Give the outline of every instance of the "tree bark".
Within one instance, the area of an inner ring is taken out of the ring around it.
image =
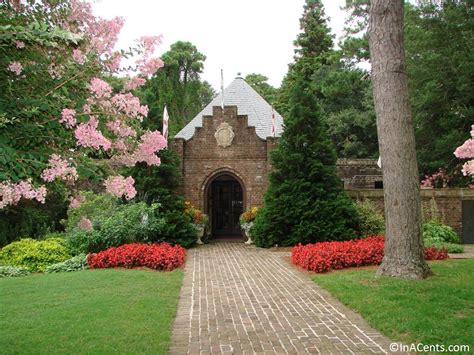
[[[421,220],[420,187],[415,147],[415,137],[412,116],[409,102],[407,76],[405,65],[403,29],[403,0],[371,0],[369,20],[369,42],[372,66],[372,77],[379,146],[382,164],[384,188],[386,231],[384,257],[377,274],[403,278],[418,279],[424,278],[431,274],[429,267],[424,259],[421,231]]]

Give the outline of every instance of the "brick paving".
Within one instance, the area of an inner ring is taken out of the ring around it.
[[[390,340],[368,326],[361,316],[345,307],[317,285],[303,272],[292,266],[283,258],[290,253],[274,252],[239,243],[217,242],[189,250],[184,280],[180,296],[177,317],[174,324],[170,354],[314,354],[356,354],[387,353]]]

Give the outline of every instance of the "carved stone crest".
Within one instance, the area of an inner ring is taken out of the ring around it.
[[[225,148],[231,145],[235,135],[232,128],[228,123],[224,122],[220,124],[215,133],[215,137],[218,145],[224,148]]]

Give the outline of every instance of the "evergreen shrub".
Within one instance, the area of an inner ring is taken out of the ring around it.
[[[311,79],[298,77],[292,89],[290,113],[285,122],[285,128],[277,146],[271,153],[273,169],[270,175],[270,183],[264,199],[264,206],[256,218],[252,233],[256,246],[269,247],[276,244],[285,246],[332,240],[345,240],[357,237],[358,221],[356,209],[353,202],[344,192],[341,180],[336,173],[336,155],[331,142],[327,136],[327,128],[321,120],[321,111],[316,103],[314,94],[307,83]]]

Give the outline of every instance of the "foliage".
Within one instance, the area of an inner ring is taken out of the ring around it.
[[[87,262],[90,268],[101,268],[122,267],[131,268],[139,266],[145,266],[153,269],[170,271],[183,265],[185,261],[186,254],[186,250],[182,247],[178,245],[172,246],[166,243],[148,245],[135,243],[136,244],[128,244],[117,247],[113,247],[96,254],[89,254],[87,257]]]
[[[45,272],[47,273],[66,272],[70,272],[84,270],[88,267],[87,263],[87,259],[85,254],[80,254],[73,257],[63,262],[57,263],[46,267]]]
[[[0,250],[0,262],[6,265],[21,267],[25,268],[31,271],[36,271],[43,272],[49,265],[67,260],[70,256],[69,251],[64,240],[59,238],[55,238],[37,241],[30,238],[26,238],[9,244]]]
[[[67,219],[64,223],[66,228],[66,232],[70,233],[78,228],[79,221],[83,218],[94,219],[102,219],[113,215],[118,207],[117,199],[111,195],[103,193],[98,194],[91,191],[81,192],[80,199],[80,206],[70,206],[67,212]]]
[[[258,213],[259,209],[259,208],[255,206],[241,214],[239,218],[240,225],[241,225],[252,222],[254,221]]]
[[[201,111],[203,107],[211,101],[215,94],[209,83],[200,79],[200,74],[202,73],[206,56],[199,52],[195,46],[189,42],[179,41],[171,45],[170,50],[163,54],[162,58],[166,64],[164,68],[155,74],[136,94],[150,107],[149,117],[145,124],[156,129],[162,127],[162,115],[166,104],[170,116],[169,125],[170,138],[172,137],[180,130],[197,114]]]
[[[11,266],[0,266],[0,278],[5,277],[15,277],[26,276],[30,274],[31,273],[28,269],[19,267]]]
[[[420,1],[415,4],[411,2],[405,3],[405,48],[409,82],[410,98],[414,121],[417,144],[417,156],[421,176],[429,177],[443,169],[449,178],[448,186],[465,186],[470,180],[461,175],[461,165],[452,155],[453,149],[461,145],[465,138],[464,134],[472,123],[474,95],[472,91],[474,55],[471,50],[474,39],[474,30],[472,18],[472,4],[468,0],[450,1],[437,2]],[[369,60],[368,38],[366,32],[368,21],[369,0],[352,0],[347,2],[347,7],[350,11],[344,40],[341,44],[343,55],[352,66],[359,65]]]
[[[469,181],[460,174],[460,164],[452,155],[453,149],[465,141],[465,133],[471,126],[474,113],[474,94],[472,89],[474,57],[471,49],[474,45],[474,24],[472,20],[472,2],[465,0],[460,1],[444,1],[438,4],[423,1],[417,6],[406,6],[406,54],[411,102],[413,110],[417,142],[417,155],[421,171],[427,176],[443,167],[452,177],[451,185],[463,185]]]
[[[297,265],[311,271],[322,272],[350,267],[355,267],[367,265],[379,265],[382,261],[384,254],[384,236],[371,236],[366,238],[340,242],[325,242],[313,244],[299,245],[293,248],[292,253],[292,262]],[[430,247],[425,249],[425,260],[442,260],[448,258],[447,250]]]
[[[462,245],[453,243],[446,242],[428,238],[423,241],[425,247],[429,247],[437,249],[444,249],[448,251],[448,253],[462,253],[464,252],[464,248]]]
[[[335,297],[349,308],[354,310],[358,313],[373,327],[393,341],[405,344],[443,344],[447,350],[448,345],[457,344],[471,344],[471,353],[474,340],[474,310],[471,306],[474,292],[474,259],[468,260],[448,260],[441,262],[431,262],[430,266],[435,275],[422,281],[404,280],[391,277],[376,277],[374,269],[355,269],[316,275],[312,278],[318,285],[326,289]]]
[[[302,31],[295,42],[296,49],[295,63],[290,64],[288,73],[285,77],[277,96],[278,100],[276,104],[277,110],[287,117],[290,110],[290,93],[298,75],[305,74],[322,110],[321,119],[326,122],[329,136],[333,143],[338,157],[343,158],[375,158],[378,153],[378,147],[375,114],[372,97],[372,90],[367,71],[353,65],[346,51],[334,49],[333,41],[321,1],[308,0],[304,6],[304,12],[300,20]]]
[[[0,40],[0,124],[0,208],[17,204],[22,198],[35,199],[44,204],[47,191],[46,186],[40,185],[47,182],[49,191],[64,190],[71,191],[76,180],[87,179],[101,181],[105,176],[116,173],[111,166],[132,165],[138,162],[145,162],[150,165],[160,164],[155,153],[166,146],[166,142],[158,131],[145,131],[140,123],[149,111],[130,91],[145,83],[147,78],[164,64],[160,59],[152,57],[156,45],[161,42],[161,36],[144,36],[137,42],[137,46],[126,52],[113,51],[123,22],[120,17],[107,20],[94,17],[89,3],[79,1],[60,0],[58,1],[12,3],[7,1],[0,4],[0,25],[3,30]],[[120,72],[120,60],[126,56],[133,65],[129,69],[138,73],[135,77],[122,80],[123,86],[115,89],[106,81],[111,75]],[[129,184],[125,186],[129,199],[133,194],[132,178],[123,179]],[[114,184],[109,184],[115,193],[125,192],[116,185],[121,181],[116,179]]]
[[[181,196],[177,194],[177,190],[182,184],[182,175],[179,168],[180,164],[178,155],[172,149],[166,149],[158,153],[162,163],[158,166],[151,166],[141,163],[137,164],[133,167],[128,169],[127,174],[134,176],[135,180],[135,187],[137,191],[137,199],[149,203],[159,203],[164,209],[171,210],[183,210],[183,201]]]
[[[385,222],[383,213],[380,212],[370,200],[366,200],[362,201],[356,201],[355,205],[357,214],[359,219],[359,227],[358,234],[362,237],[373,235],[378,235],[384,232],[385,228]]]
[[[148,243],[165,241],[173,244],[177,243],[186,247],[191,246],[195,240],[195,232],[187,216],[181,211],[171,211],[163,209],[159,204],[148,205],[142,201],[138,203],[130,203],[123,205],[119,205],[108,214],[100,216],[92,216],[92,228],[88,230],[76,229],[68,235],[67,240],[73,254],[83,253],[98,252],[106,249],[110,247],[119,246],[126,243],[140,242],[144,242]]]
[[[292,90],[291,113],[286,119],[286,126],[278,145],[271,153],[273,169],[270,175],[270,184],[265,196],[264,207],[257,216],[252,232],[256,245],[268,247],[276,244],[285,246],[318,241],[351,239],[355,237],[358,222],[353,202],[343,191],[340,179],[336,173],[336,155],[326,134],[326,127],[321,118],[321,112],[315,101],[314,95],[304,78],[299,78]]]
[[[33,277],[0,279],[0,294],[2,314],[0,325],[2,332],[0,339],[1,353],[44,354],[62,353],[66,354],[83,353],[96,353],[105,354],[116,353],[167,354],[170,344],[173,322],[175,318],[183,274],[181,269],[170,272],[152,272],[148,270],[98,269],[92,271],[46,274]]]
[[[422,228],[423,234],[423,238],[426,242],[426,240],[430,240],[433,242],[445,242],[459,244],[460,242],[460,238],[452,228],[437,221],[433,220],[423,224]]]
[[[44,205],[36,201],[26,200],[21,201],[17,206],[9,206],[0,210],[0,247],[10,243],[26,235],[31,237],[37,239],[50,232],[62,230],[63,226],[58,222],[65,217],[67,207],[64,199],[64,195],[59,193],[51,193]]]

